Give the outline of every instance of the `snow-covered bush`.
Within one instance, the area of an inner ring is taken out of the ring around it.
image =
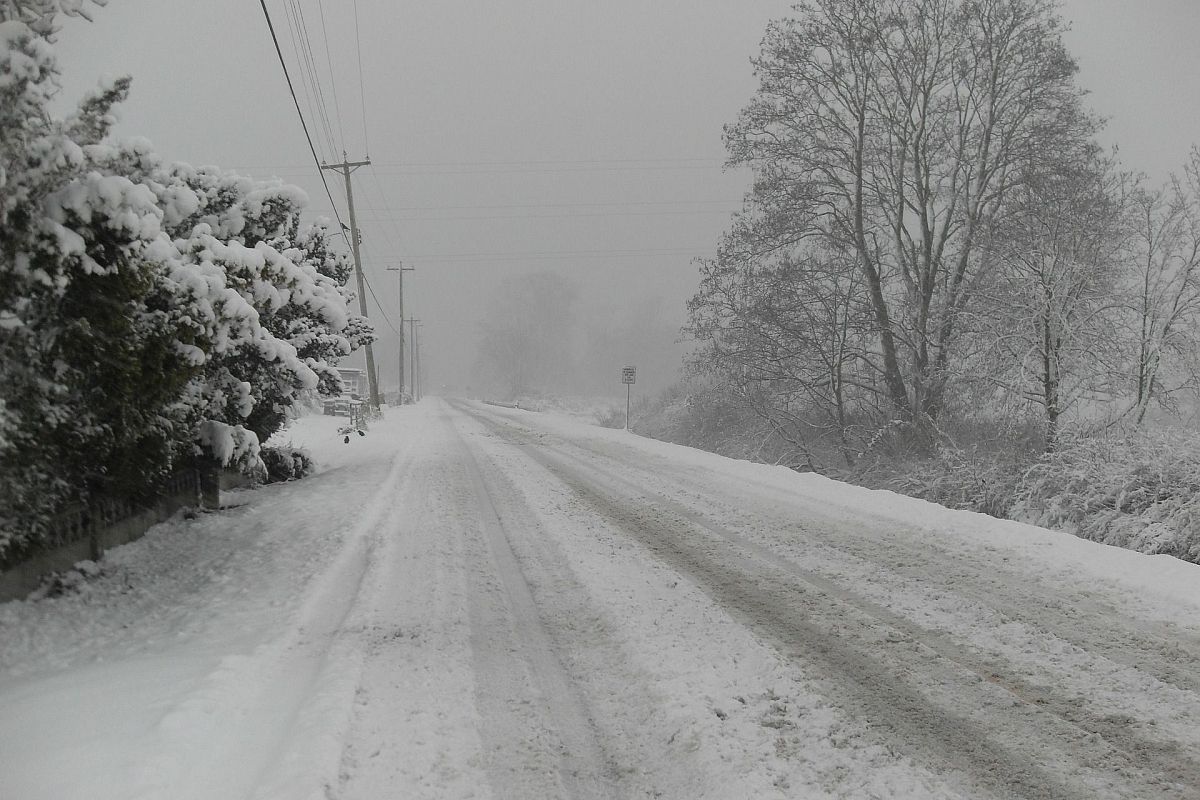
[[[901,493],[939,503],[948,507],[976,511],[1000,518],[1007,517],[1014,502],[1017,486],[1026,463],[1014,452],[945,446],[938,449],[932,458],[908,464],[893,478],[883,482],[887,487]]]
[[[962,508],[1069,532],[1084,538],[1147,553],[1161,553],[1200,563],[1200,437],[1185,434],[1138,431],[1112,438],[1082,437],[1062,442],[1054,452],[1037,455],[1014,450],[942,448],[935,457],[911,464],[885,485],[894,490],[956,508]]]
[[[160,162],[145,141],[133,140],[114,156],[113,168],[137,176],[154,190],[164,211],[164,224],[182,261],[182,270],[171,278],[181,304],[192,309],[185,321],[190,343],[203,353],[202,379],[192,388],[195,401],[203,407],[203,418],[226,424],[236,450],[250,457],[245,466],[254,466],[256,446],[285,424],[287,412],[299,402],[302,393],[316,388],[333,395],[339,386],[334,363],[374,336],[370,324],[349,309],[353,296],[346,287],[350,272],[348,256],[330,248],[330,231],[324,221],[301,228],[300,215],[308,200],[302,191],[277,181],[263,182],[215,169]]]
[[[606,428],[619,429],[624,428],[626,424],[626,409],[613,406],[597,413],[596,418],[599,425]]]
[[[260,454],[267,473],[267,482],[283,482],[297,479],[310,475],[314,468],[313,460],[307,451],[288,446],[264,447]]]
[[[30,549],[47,530],[53,512],[68,502],[115,495],[127,498],[154,493],[156,481],[195,458],[255,471],[261,468],[259,443],[285,423],[287,412],[311,390],[336,386],[334,362],[372,336],[369,323],[349,311],[347,258],[333,251],[324,225],[299,227],[306,196],[296,187],[162,161],[145,140],[110,141],[114,108],[128,93],[128,77],[105,83],[63,120],[50,114],[50,101],[58,89],[58,67],[50,40],[56,10],[82,6],[70,0],[0,0],[0,317],[0,554]]]
[[[1068,443],[1042,459],[1025,473],[1017,487],[1012,515],[1016,519],[1072,532],[1087,539],[1149,553],[1162,553],[1200,563],[1200,437],[1186,433],[1140,433],[1115,439],[1084,438]]]
[[[112,490],[127,495],[164,475],[188,438],[186,418],[174,401],[192,369],[177,356],[169,312],[157,289],[177,256],[161,228],[162,214],[148,188],[97,166],[96,155],[113,121],[110,108],[127,93],[128,79],[113,81],[89,96],[64,120],[53,119],[46,109],[57,84],[57,64],[48,42],[21,21],[0,21],[0,231],[0,415],[0,552],[39,537],[50,513],[67,500]]]
[[[652,400],[635,401],[632,424],[638,433],[645,436],[695,447],[735,458],[785,465],[802,470],[812,468],[809,456],[781,437],[762,416],[750,409],[729,389],[706,379],[692,377],[671,387]],[[614,427],[623,427],[625,408],[621,407],[609,417]]]

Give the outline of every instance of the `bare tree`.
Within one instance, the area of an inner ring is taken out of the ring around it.
[[[1085,399],[1108,400],[1119,390],[1120,357],[1119,334],[1119,273],[1127,239],[1125,221],[1131,181],[1091,146],[1074,153],[1061,153],[1042,169],[1029,168],[1024,183],[1013,191],[1006,217],[989,235],[988,255],[995,263],[995,281],[979,294],[985,301],[977,315],[991,319],[981,334],[994,342],[995,358],[985,360],[988,381],[1040,409],[1045,449],[1053,449],[1057,441],[1062,417]]]
[[[1173,178],[1169,187],[1140,193],[1135,204],[1136,224],[1128,283],[1129,308],[1136,351],[1132,365],[1134,395],[1132,409],[1137,424],[1142,424],[1153,400],[1163,401],[1179,388],[1193,382],[1193,369],[1176,369],[1175,381],[1163,383],[1165,362],[1181,362],[1192,355],[1198,344],[1196,330],[1200,315],[1200,149],[1193,149],[1192,156],[1181,177]]]
[[[1051,139],[1088,134],[1096,125],[1082,110],[1080,90],[1074,85],[1075,64],[1064,48],[1052,0],[808,0],[795,6],[798,17],[771,24],[755,67],[761,83],[757,95],[725,133],[731,163],[753,166],[757,176],[750,203],[768,210],[776,225],[762,227],[758,253],[767,254],[811,240],[851,262],[861,277],[858,289],[872,315],[882,390],[895,412],[908,421],[932,424],[945,404],[960,315],[969,307],[976,283],[994,267],[982,245],[983,231],[1004,212],[1008,198]]]
[[[706,343],[695,359],[735,388],[742,400],[784,440],[803,452],[809,464],[819,464],[831,449],[849,467],[861,449],[861,429],[879,415],[877,378],[879,374],[870,315],[863,303],[860,274],[842,253],[819,250],[813,243],[764,255],[754,249],[762,239],[759,227],[771,221],[744,214],[724,240],[716,258],[702,262],[702,288],[689,303],[691,337]]]

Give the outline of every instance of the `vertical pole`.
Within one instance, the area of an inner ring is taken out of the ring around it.
[[[399,296],[398,294],[401,324],[398,331],[399,345],[398,367],[399,371],[399,388],[402,398],[405,388],[405,342],[404,325],[405,321],[404,308],[403,273],[407,271],[414,271],[414,267],[404,267],[402,261],[398,267],[387,267],[387,271],[396,271],[399,275]],[[410,397],[414,393],[410,392]]]
[[[404,367],[405,349],[405,341],[403,319],[404,321],[404,307],[403,274],[406,271],[412,271],[412,268],[406,268],[401,264],[398,269],[399,279],[399,300],[400,318],[401,324],[399,328],[399,354],[400,376],[400,391],[402,400],[405,387],[405,371]]]
[[[357,229],[350,174],[350,169],[346,166],[344,173],[351,231],[352,250],[356,268],[357,282],[361,315],[367,316],[365,282],[361,262],[359,234]],[[376,409],[380,408],[379,394],[372,347],[369,341],[365,346],[369,392],[371,405]]]
[[[630,430],[630,406],[631,388],[630,384],[626,383],[627,391],[627,403],[626,424],[625,428],[627,431]]]
[[[410,357],[409,361],[411,372],[410,380],[412,387],[412,393],[414,404],[419,399],[416,372],[416,366],[415,361],[416,357],[415,344],[415,326],[416,320],[410,318],[409,322],[410,326]]]
[[[363,317],[367,317],[366,290],[361,261],[359,232],[357,227],[350,175],[354,168],[370,164],[369,160],[357,162],[348,162],[343,152],[343,162],[339,164],[322,164],[320,168],[335,170],[341,173],[344,177],[349,216],[352,253],[355,265],[360,312]],[[374,408],[379,409],[380,405],[377,380],[372,347],[369,342],[365,347],[366,362],[370,402]]]

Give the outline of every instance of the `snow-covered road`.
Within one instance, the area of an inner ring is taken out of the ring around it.
[[[324,469],[305,481],[234,494],[230,509],[160,526],[142,540],[108,554],[104,574],[75,595],[0,606],[0,792],[2,798],[650,798],[1198,798],[1200,789],[1200,566],[1108,548],[1059,534],[648,440],[547,415],[435,399],[392,411],[364,438],[343,446],[329,417],[300,420],[292,436],[313,448]]]

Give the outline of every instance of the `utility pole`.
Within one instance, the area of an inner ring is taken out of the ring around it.
[[[399,353],[398,357],[400,402],[402,405],[405,385],[405,376],[404,361],[405,357],[404,310],[403,272],[415,270],[411,267],[404,267],[401,261],[397,267],[387,267],[386,270],[397,272],[399,279],[399,289],[398,298],[401,324],[399,330]],[[414,395],[410,391],[410,396]]]
[[[421,369],[421,355],[422,355],[419,338],[419,333],[423,326],[419,320],[415,337],[416,351],[416,363],[413,368],[414,377],[416,378],[418,390],[423,393],[423,375]]]
[[[345,152],[343,152],[343,162],[336,164],[321,164],[320,168],[339,172],[344,178],[349,214],[351,246],[356,270],[358,295],[360,312],[364,318],[368,316],[366,298],[365,280],[361,263],[360,246],[360,236],[357,227],[350,175],[355,169],[371,164],[369,159],[349,163]],[[365,348],[370,404],[377,410],[381,408],[372,345],[368,343]]]
[[[416,325],[421,321],[413,318],[408,319],[410,327],[410,364],[412,368],[411,384],[414,403],[420,398],[419,375],[417,368],[416,333]]]

